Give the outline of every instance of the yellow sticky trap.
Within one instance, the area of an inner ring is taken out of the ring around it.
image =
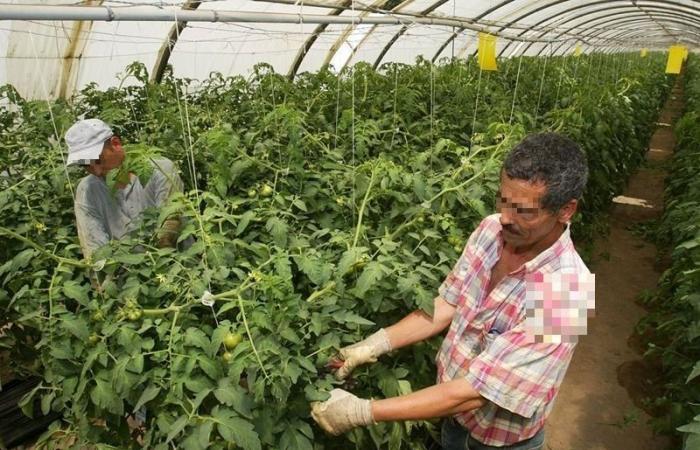
[[[496,54],[496,36],[485,33],[479,33],[478,62],[481,69],[488,71],[497,71]]]
[[[648,53],[648,49],[646,48],[642,48],[640,51],[640,57],[645,58],[643,57],[647,57]]]
[[[577,43],[574,52],[574,56],[578,57],[579,56],[582,54],[582,48],[580,43]]]
[[[675,45],[669,48],[668,58],[667,62],[666,71],[667,74],[680,74],[681,69],[684,58],[684,50],[683,46]]]

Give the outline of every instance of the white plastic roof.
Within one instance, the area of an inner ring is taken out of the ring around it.
[[[27,98],[64,97],[94,81],[101,89],[121,83],[119,75],[133,61],[143,62],[150,72],[158,74],[157,61],[164,61],[172,65],[175,76],[204,79],[214,70],[226,75],[249,74],[255,65],[262,62],[270,64],[277,72],[290,75],[305,71],[315,71],[328,64],[337,69],[361,61],[377,66],[385,62],[412,63],[420,55],[432,61],[447,57],[467,57],[476,51],[478,30],[499,34],[497,49],[501,56],[549,54],[568,54],[578,42],[584,51],[621,51],[640,48],[661,49],[679,42],[693,49],[700,40],[700,0],[651,1],[513,0],[213,0],[206,1],[124,0],[105,1],[91,0],[0,0],[0,84],[11,83]],[[173,21],[146,21],[4,20],[3,5],[22,5],[27,12],[55,6],[68,6],[113,12],[128,11],[137,13],[157,10],[173,12]],[[202,11],[259,13],[259,22],[186,22],[177,27],[177,14],[185,10]],[[321,24],[313,17],[354,17],[349,24]],[[452,18],[462,21],[466,26],[425,23],[430,18]],[[290,14],[295,23],[276,23],[271,14]],[[393,24],[364,23],[381,17],[402,19]],[[159,54],[164,47],[167,51],[169,34],[174,38],[171,53]]]

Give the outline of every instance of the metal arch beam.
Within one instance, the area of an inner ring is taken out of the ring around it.
[[[664,36],[664,34],[658,32],[654,34],[650,34],[644,31],[640,31],[637,29],[631,29],[627,28],[629,29],[617,30],[614,34],[607,36],[598,36],[602,40],[609,39],[613,40],[628,39],[635,39],[639,37],[648,36]],[[700,33],[691,33],[699,38],[700,38]],[[699,40],[693,39],[693,42],[700,42]]]
[[[641,37],[645,35],[645,31],[633,30],[624,30],[614,35],[610,36],[610,38],[615,39],[624,39]],[[700,43],[700,33],[698,33],[691,31],[691,34],[698,37],[698,39],[689,39],[696,43]]]
[[[649,17],[645,14],[639,12],[632,14],[624,14],[623,17],[611,18],[614,16],[618,16],[623,14],[618,13],[605,16],[599,16],[583,22],[576,27],[584,26],[600,20],[608,19],[595,25],[617,25],[627,23],[623,19],[634,19],[633,21],[637,23],[648,23],[649,20],[645,21],[640,19],[642,17]],[[686,19],[689,21],[682,23],[686,26],[696,26],[700,25],[700,18],[696,18],[691,16],[685,16],[662,12],[658,12],[656,16],[675,20]],[[561,43],[554,51],[558,51],[566,43]],[[596,37],[589,34],[582,34],[581,37]],[[542,51],[541,49],[537,54],[537,56],[541,55]],[[591,32],[600,31],[599,29],[595,29]],[[622,22],[618,22],[619,20],[623,20]],[[605,31],[612,31],[610,30],[602,30]]]
[[[401,36],[408,30],[408,26],[403,26],[389,41],[382,50],[373,64],[373,68],[376,70],[379,66],[381,62],[386,55],[390,49]],[[449,0],[437,0],[434,4],[427,8],[423,10],[420,14],[425,15],[429,14],[436,9],[441,6]]]
[[[544,5],[520,16],[500,28],[496,33],[500,32],[521,20],[522,19],[542,10],[571,0],[558,0],[550,4]],[[461,28],[455,33],[441,46],[436,54],[433,58],[434,61],[448,44],[465,30]],[[498,8],[492,8],[489,13],[517,0],[511,0],[498,5]],[[539,24],[539,23],[519,33],[518,36],[521,36],[526,33]],[[544,20],[545,21],[551,19],[555,15],[553,15]],[[606,3],[602,0],[594,3]],[[583,7],[590,6],[588,5],[583,5]]]
[[[639,14],[632,17],[628,16],[623,18],[613,19],[602,23],[608,24],[614,22],[614,25],[627,24],[635,24],[648,23],[648,20],[644,20],[645,15]],[[677,17],[669,15],[659,15],[666,21],[681,25],[685,27],[690,26],[700,29],[700,26],[687,22],[679,20]],[[617,31],[608,29],[604,30],[595,29],[584,35],[586,37],[596,38],[606,32]],[[693,34],[697,34],[694,30],[685,28],[684,31]],[[556,49],[558,50],[565,44],[562,44]],[[597,20],[604,19],[602,18],[598,18]],[[570,44],[569,49],[570,47],[574,44]]]
[[[434,63],[447,46],[457,38],[461,33],[465,31],[465,28],[460,27],[457,31],[453,32],[453,34],[440,46],[435,54],[431,60]],[[477,21],[497,10],[517,0],[506,0],[484,11],[473,19],[473,20]]]
[[[600,9],[583,13],[570,18],[560,23],[560,25],[564,25],[570,22],[581,18],[591,14],[599,13],[621,8],[629,9],[629,5],[620,5],[604,9]],[[690,11],[683,10],[675,8],[663,8],[659,6],[655,6],[653,11],[665,12],[677,12],[679,16],[685,17],[686,13],[689,16],[693,16]],[[587,21],[581,22],[566,31],[575,30],[601,17],[596,17]],[[615,13],[607,15],[607,17],[615,16],[624,14],[628,14],[627,11]],[[566,32],[562,32],[555,36],[555,39],[560,37]],[[531,45],[528,45],[523,51],[523,53],[529,49]],[[698,18],[700,18],[700,14],[696,14]],[[546,33],[544,32],[539,35],[542,36]]]
[[[611,10],[623,8],[629,9],[630,5],[618,5],[608,8],[604,8],[598,9],[574,16],[559,24],[557,26],[565,24],[591,14],[599,13]],[[685,7],[690,9],[690,11],[677,8],[663,8],[659,5],[654,7],[661,11],[666,11],[668,10],[677,11],[679,15],[686,14],[690,15],[693,10],[685,5]],[[560,37],[569,32],[578,28],[587,23],[588,22],[583,22],[565,31],[558,34],[555,39]],[[506,46],[499,52],[499,56],[503,55],[508,48],[514,43],[509,41]],[[586,7],[590,7],[590,3],[586,5],[580,5],[565,11],[568,12]],[[521,54],[525,53],[536,42],[528,42],[527,45],[520,53]],[[556,16],[551,16],[533,25],[533,28],[551,19]],[[626,11],[612,14],[611,15],[629,14]],[[544,31],[539,34],[540,39],[549,31]],[[598,1],[593,4],[608,3],[609,2]],[[435,55],[434,59],[439,58],[439,53]],[[696,15],[700,20],[700,12]],[[675,4],[682,5],[682,4],[675,2],[670,2]],[[537,54],[541,54],[542,50]]]
[[[609,38],[615,40],[626,38],[635,38],[644,36],[661,37],[663,36],[668,37],[668,35],[662,30],[654,33],[650,35],[646,32],[635,29],[628,29],[624,30],[620,30],[615,34],[608,37]],[[615,47],[609,46],[603,49],[602,53],[612,53]],[[689,39],[696,43],[700,43],[700,40]],[[571,45],[565,50],[568,51],[571,49]],[[700,36],[699,34],[693,33],[695,35]],[[602,40],[606,38],[601,37]]]
[[[325,67],[329,65],[338,50],[347,39],[352,32],[353,28],[352,26],[348,26],[341,35],[331,47],[328,52],[322,66]],[[376,28],[376,24],[363,38],[360,44],[359,44],[354,48],[348,61],[349,62],[356,52],[357,48],[367,39],[368,35],[372,33]],[[403,0],[400,4],[395,6],[391,11],[397,11],[410,4],[416,0]],[[363,17],[371,13],[369,9],[363,9],[359,17]],[[387,4],[392,0],[385,0],[383,4]]]
[[[616,22],[615,25],[631,25],[645,23],[649,23],[648,17],[645,15],[640,13],[635,17],[627,17],[619,19],[613,19],[604,23]],[[592,38],[597,38],[606,33],[618,31],[628,31],[626,30],[603,30],[597,29],[585,34],[581,37]],[[663,20],[686,26],[690,25],[689,23],[678,20],[672,16],[668,18],[664,18]],[[554,53],[558,52],[566,43],[561,43],[554,51]],[[699,34],[691,30],[687,30],[688,33],[700,36]],[[568,51],[574,44],[570,43],[566,51]],[[613,37],[609,36],[604,38],[610,40]]]
[[[181,34],[187,25],[187,21],[177,21],[171,28],[157,55],[151,74],[150,81],[154,83],[160,83],[168,63],[173,50]],[[187,0],[183,5],[181,9],[184,10],[195,10],[201,5],[201,1],[197,0]]]
[[[545,22],[549,21],[556,16],[583,8],[587,8],[595,5],[608,4],[612,3],[608,0],[599,0],[594,2],[587,2],[586,4],[580,5],[564,10],[557,11],[557,13],[549,16],[540,21],[536,24],[532,25],[530,29],[520,32],[517,36],[521,36],[529,31]],[[553,2],[539,7],[525,13],[512,20],[500,28],[496,33],[504,30],[515,24],[519,21],[532,15],[554,6],[569,2],[574,0],[557,0]],[[672,4],[688,8],[688,6],[683,4],[672,1],[658,0],[648,0],[661,4]],[[700,0],[690,0],[694,3],[700,3]],[[465,29],[460,29],[457,34],[461,33]],[[508,1],[501,5],[503,5],[512,2]],[[450,38],[450,40],[454,38],[454,36]],[[443,46],[440,51],[445,48]]]
[[[569,18],[559,23],[558,26],[564,25],[583,16],[597,12],[603,12],[607,10],[614,9],[621,7],[634,8],[630,4],[613,6],[611,1],[603,0],[593,2],[589,2],[585,4],[576,6],[559,11],[557,14],[553,14],[541,20],[532,26],[533,29],[551,20],[559,15],[567,14],[581,9],[588,8],[599,5],[607,5],[603,8]],[[680,8],[673,8],[683,12],[691,12],[694,10],[687,5],[673,0],[649,0],[657,4],[652,7],[659,7],[672,6]],[[554,6],[573,0],[559,0],[549,6]],[[509,42],[501,53],[507,49],[512,44]],[[556,37],[560,37],[566,33],[561,33]],[[527,30],[520,33],[520,35],[525,34]],[[684,8],[689,9],[690,11],[679,9]],[[539,34],[542,36],[547,33],[544,32]],[[694,3],[700,3],[696,0],[693,0]],[[579,23],[574,29],[581,25]]]
[[[639,37],[649,32],[644,31],[640,31],[637,29],[621,29],[619,30],[596,30],[588,34],[590,37],[603,40],[619,39],[628,37],[628,33],[638,32]],[[626,21],[626,25],[632,25],[640,23],[647,23],[649,22],[640,18]],[[686,32],[691,34],[700,38],[700,33],[693,30],[685,29]],[[657,31],[656,34],[652,34],[652,36],[662,36]],[[606,37],[604,33],[611,33],[615,33]],[[570,50],[571,46],[570,44],[566,51]],[[558,51],[562,46],[561,46],[556,50]],[[700,42],[697,40],[693,40],[696,42]],[[684,23],[681,25],[688,25]]]
[[[583,13],[570,18],[560,23],[559,25],[564,25],[572,21],[579,19],[588,15],[606,11],[611,10],[623,8],[629,8],[629,5],[620,5],[604,9],[600,9]],[[659,10],[668,11],[676,11],[680,14],[690,14],[690,12],[688,11],[675,8],[663,8],[655,6],[654,8]],[[576,24],[575,26],[566,31],[575,30],[589,23],[595,19],[594,17],[593,19]],[[618,12],[620,13],[609,14],[608,17],[612,16],[621,15],[623,12]],[[555,39],[561,37],[564,33],[562,32],[555,36]],[[522,53],[526,52],[532,45],[528,45],[523,51]],[[544,32],[539,35],[542,36],[547,33]],[[509,43],[506,48],[511,44]],[[628,14],[625,11],[624,14]],[[700,14],[697,15],[700,17]]]
[[[296,76],[297,72],[303,61],[303,60],[310,50],[313,45],[319,37],[327,28],[329,24],[319,24],[311,35],[306,40],[296,55],[288,72],[288,78],[292,79]],[[339,15],[344,11],[346,6],[351,4],[353,0],[345,0],[338,8],[331,11],[328,15]]]
[[[631,14],[627,11],[620,11],[620,12],[609,14],[606,16],[599,16],[580,23],[564,32],[557,34],[554,39],[557,39],[570,30],[575,30],[602,18],[610,18],[614,16],[624,16],[621,18],[633,17],[637,17],[640,13]],[[667,15],[667,10],[659,9],[658,13],[673,17],[686,18],[691,21],[696,21],[700,24],[700,14],[696,17],[691,15],[685,15],[685,11],[681,14],[676,15],[669,13]],[[594,14],[600,12],[604,12],[604,10],[598,10],[578,15],[570,19],[569,21],[575,20],[590,14]],[[528,42],[528,45],[522,50],[520,54],[523,54],[531,48],[532,44]],[[566,42],[562,42],[553,53],[556,53]],[[537,56],[541,55],[544,50],[544,47],[537,52]],[[625,6],[618,6],[610,9],[618,9]]]
[[[616,34],[621,34],[630,31],[638,31],[636,30],[631,30],[627,28],[623,28],[618,30],[595,30],[585,36],[587,37],[594,38],[604,42],[609,42],[615,39]],[[621,22],[621,24],[630,25],[648,24],[649,21],[640,16],[641,17]],[[570,43],[568,45],[562,44],[554,50],[555,54],[563,55],[570,51],[574,44]],[[658,36],[666,36],[668,39],[668,34],[664,34],[664,30],[659,28],[651,33],[647,32],[642,32],[654,37]],[[606,36],[605,33],[615,33]]]

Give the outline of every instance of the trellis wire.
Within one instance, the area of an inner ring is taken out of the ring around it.
[[[75,194],[66,163],[66,157],[61,144],[61,139],[53,112],[51,102],[50,104],[48,90],[46,84],[46,80],[42,78],[41,86],[44,92],[50,119],[54,132],[54,136],[56,140],[56,145],[59,147],[65,175],[72,197],[75,201]],[[30,30],[30,39],[37,66],[39,65],[39,59],[33,35]],[[50,162],[53,168],[53,160],[49,158]],[[56,42],[58,39],[56,36]]]
[[[509,125],[511,125],[513,120],[515,104],[516,102],[517,91],[519,84],[519,80],[521,71],[521,67],[523,55],[521,55],[517,58],[519,58],[518,66],[516,76],[516,80],[511,108],[509,119]]]

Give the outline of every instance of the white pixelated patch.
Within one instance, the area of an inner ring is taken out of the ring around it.
[[[595,275],[586,273],[564,272],[556,273],[536,273],[526,276],[526,308],[525,331],[531,342],[557,343],[568,342],[577,342],[579,336],[587,334],[587,322],[589,317],[593,317],[595,304]]]

